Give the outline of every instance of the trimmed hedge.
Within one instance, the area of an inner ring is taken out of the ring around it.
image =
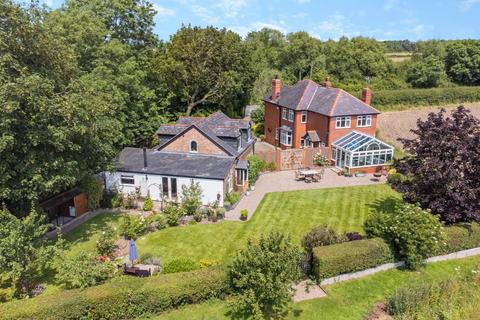
[[[450,226],[445,227],[444,230],[446,237],[446,246],[441,254],[446,254],[459,251],[473,248],[480,247],[480,225],[477,223],[471,222],[473,223],[460,223]]]
[[[54,294],[42,296],[27,300],[14,301],[0,305],[0,319],[47,319],[51,320],[76,319],[131,319],[147,315],[159,313],[172,308],[186,304],[197,303],[213,297],[222,297],[229,293],[229,284],[226,271],[219,268],[209,268],[191,272],[156,276],[148,278],[140,278],[123,276],[109,283],[82,290],[69,290]]]
[[[476,102],[480,101],[480,87],[449,87],[447,88],[415,89],[386,90],[374,91],[372,95],[372,105],[381,111],[396,110],[407,109],[408,107],[421,106],[439,106],[447,104],[470,102]]]
[[[314,269],[313,271],[316,278],[320,280],[346,273],[363,270],[394,261],[394,257],[390,247],[383,239],[377,238],[372,239],[368,239],[348,242],[326,246],[317,247],[313,249]]]

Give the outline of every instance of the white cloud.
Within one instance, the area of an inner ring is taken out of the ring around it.
[[[418,36],[424,33],[426,29],[426,26],[423,24],[418,24],[409,30],[409,32],[414,34]]]
[[[222,10],[226,17],[231,18],[233,18],[237,16],[238,12],[242,9],[247,6],[247,0],[220,0],[216,7],[218,7]]]
[[[218,15],[215,15],[215,11],[210,8],[197,5],[193,5],[192,4],[191,9],[194,14],[200,18],[205,22],[211,24],[218,23],[219,19]]]
[[[340,14],[336,14],[328,17],[327,19],[322,22],[316,27],[312,33],[317,37],[322,39],[328,38],[337,39],[343,36],[348,36],[346,37],[358,35],[358,31],[353,31],[350,23],[345,16]]]
[[[174,16],[176,12],[175,11],[175,10],[169,8],[163,7],[157,4],[153,4],[153,8],[157,11],[157,15],[160,16]]]
[[[480,4],[480,0],[463,0],[463,2],[462,0],[459,6],[462,11],[467,11],[473,6],[477,4]]]

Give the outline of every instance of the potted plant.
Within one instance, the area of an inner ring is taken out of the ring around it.
[[[247,209],[242,209],[240,212],[240,220],[245,221],[248,219],[248,213]]]

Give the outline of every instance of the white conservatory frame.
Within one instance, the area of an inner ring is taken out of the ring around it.
[[[332,159],[335,163],[336,167],[343,169],[370,167],[385,165],[390,163],[393,159],[394,149],[393,147],[373,137],[357,131],[353,131],[332,143]]]

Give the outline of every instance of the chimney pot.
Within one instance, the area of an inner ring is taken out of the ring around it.
[[[145,146],[143,149],[143,154],[144,166],[143,170],[146,170],[148,166],[147,157],[147,149]]]
[[[325,80],[322,85],[327,88],[331,88],[332,86],[332,84],[330,80],[330,77],[327,76],[325,79]]]
[[[275,100],[276,100],[279,98],[281,89],[281,81],[276,75],[275,77],[272,81],[272,93],[271,91],[272,98],[270,99]]]
[[[366,104],[371,105],[372,96],[372,92],[370,88],[366,87],[362,89],[362,99]]]

